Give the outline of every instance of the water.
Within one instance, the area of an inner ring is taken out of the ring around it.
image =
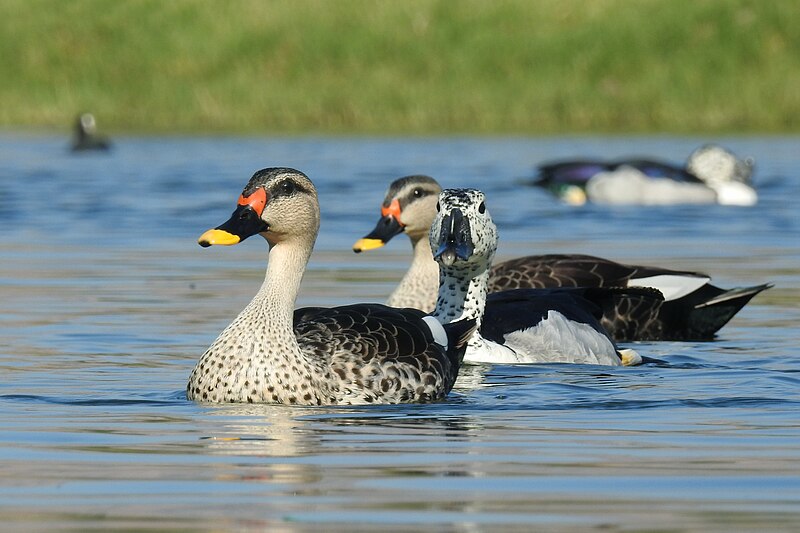
[[[681,162],[704,138],[314,139],[208,138],[118,138],[111,154],[69,154],[63,137],[0,135],[0,339],[0,525],[8,530],[373,530],[489,531],[501,528],[523,530],[795,530],[800,520],[800,233],[800,152],[797,138],[731,138],[723,143],[740,155],[756,157],[757,207],[567,208],[540,191],[517,185],[540,162],[557,157],[651,155]],[[772,281],[776,287],[758,296],[711,342],[640,343],[635,349],[664,362],[631,369],[560,365],[468,367],[448,400],[437,405],[340,408],[290,408],[277,406],[201,405],[184,400],[186,377],[202,352],[252,296],[262,280],[267,247],[256,237],[236,247],[200,249],[195,237],[228,217],[245,182],[256,168],[289,165],[307,172],[321,191],[322,229],[298,305],[383,301],[408,264],[408,243],[399,237],[383,250],[355,256],[349,246],[373,227],[387,183],[403,174],[429,173],[446,185],[482,187],[500,231],[500,259],[531,253],[582,252],[628,261],[707,271],[724,288]]]

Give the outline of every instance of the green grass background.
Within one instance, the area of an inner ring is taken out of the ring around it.
[[[786,133],[800,130],[800,0],[269,0],[0,0],[0,128],[68,129],[78,111],[93,111],[102,130],[148,132],[427,134],[450,133],[481,134],[626,133]]]

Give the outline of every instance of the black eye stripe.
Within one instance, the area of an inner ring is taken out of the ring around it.
[[[272,187],[270,196],[273,198],[285,196],[287,197],[299,192],[307,192],[306,189],[296,182],[290,179],[286,179],[278,183]]]
[[[429,196],[435,193],[434,192],[420,187],[416,187],[408,193],[405,197],[405,203],[409,202]],[[403,201],[401,198],[401,204]]]

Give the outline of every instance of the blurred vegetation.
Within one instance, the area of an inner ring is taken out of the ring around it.
[[[642,132],[702,133],[797,132],[800,125],[800,5],[797,0],[273,0],[106,0],[0,0],[0,128],[67,128],[79,111],[93,111],[102,130],[152,132],[312,133],[364,133],[368,134]]]

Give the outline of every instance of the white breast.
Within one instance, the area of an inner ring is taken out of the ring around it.
[[[712,204],[717,202],[717,195],[713,190],[701,184],[680,182],[665,178],[652,178],[631,167],[621,167],[615,171],[599,173],[590,179],[586,188],[588,197],[594,202],[608,204],[672,205],[685,203],[698,204]]]
[[[535,326],[506,334],[504,344],[500,345],[482,338],[477,342],[470,341],[464,361],[475,363],[496,363],[500,364],[519,363],[550,363],[554,362],[619,366],[621,362],[611,341],[588,325],[571,321],[558,312],[550,310],[546,318]]]

